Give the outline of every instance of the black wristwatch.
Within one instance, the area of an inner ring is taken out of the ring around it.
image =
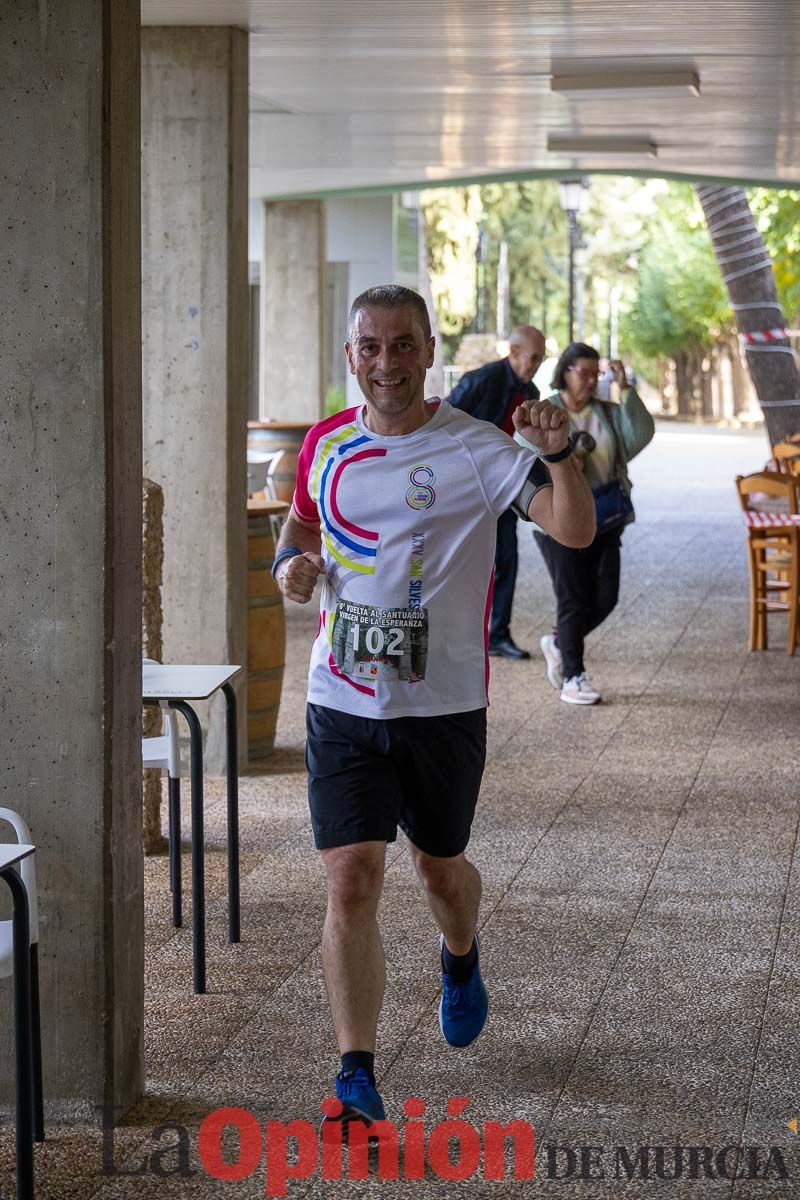
[[[545,463],[556,463],[564,460],[573,453],[573,445],[570,439],[564,449],[557,453],[552,455],[542,454],[541,457]]]

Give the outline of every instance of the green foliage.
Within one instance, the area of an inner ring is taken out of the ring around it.
[[[446,349],[456,347],[475,317],[475,252],[477,241],[477,225],[482,211],[477,187],[461,188],[445,188],[423,192],[420,198],[425,224],[425,236],[432,291],[436,308],[440,333]]]
[[[638,280],[638,256],[647,244],[648,227],[666,185],[660,180],[643,181],[627,177],[596,177],[591,179],[588,211],[580,217],[586,243],[584,268],[585,316],[584,340],[606,353],[610,349],[612,309],[616,303],[618,326],[618,352],[628,355],[635,349],[638,371],[641,367],[642,347],[631,347],[626,319],[635,304]]]
[[[733,317],[700,206],[690,185],[671,183],[659,200],[647,226],[645,243],[638,256],[638,275],[635,297],[623,325],[624,339],[631,349],[651,358],[676,355],[710,346],[720,335],[733,327]]]
[[[692,184],[604,176],[591,178],[588,211],[580,216],[586,247],[578,255],[578,271],[583,273],[585,305],[584,339],[603,351],[608,350],[612,307],[618,307],[620,351],[653,378],[658,359],[702,350],[736,327],[703,215]],[[448,361],[465,333],[472,330],[476,311],[476,249],[480,222],[488,236],[485,281],[488,329],[494,329],[500,242],[507,241],[510,283],[509,324],[534,323],[564,346],[567,333],[567,226],[555,179],[431,190],[422,194],[432,287]],[[756,220],[773,258],[779,294],[790,322],[800,319],[800,191],[755,189],[749,193]]]
[[[346,393],[343,387],[328,386],[325,398],[325,412],[326,416],[331,416],[344,409],[346,402]]]
[[[486,288],[490,303],[489,328],[495,327],[492,304],[496,303],[499,248],[503,239],[508,245],[510,296],[509,327],[524,324],[533,324],[563,339],[566,333],[567,274],[566,270],[567,236],[566,216],[560,206],[557,181],[548,180],[485,185],[479,190],[489,242],[489,258],[486,275]]]
[[[498,264],[501,240],[508,243],[510,295],[509,325],[532,323],[563,336],[566,328],[566,221],[558,201],[558,184],[552,181],[527,181],[515,183],[436,189],[421,193],[431,283],[441,335],[449,362],[463,335],[473,329],[477,306],[476,254],[479,222],[487,234],[487,259],[483,284],[487,300],[487,323],[490,330],[495,326]]]
[[[749,191],[748,196],[758,228],[762,233],[773,262],[778,295],[788,322],[795,325],[800,317],[800,264],[797,259],[800,254],[800,191],[789,189],[775,189],[757,188]]]

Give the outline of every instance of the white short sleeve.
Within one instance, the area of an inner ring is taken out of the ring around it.
[[[530,450],[524,449],[504,432],[488,422],[475,419],[466,414],[458,413],[459,420],[453,424],[453,433],[464,445],[473,462],[490,510],[498,516],[509,508],[518,495],[537,455]]]

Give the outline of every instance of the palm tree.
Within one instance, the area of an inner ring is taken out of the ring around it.
[[[765,418],[768,434],[772,444],[800,430],[800,380],[795,355],[790,345],[782,308],[778,300],[771,261],[763,238],[756,225],[744,190],[738,186],[698,185],[696,190],[703,209],[714,249],[734,312],[754,387]]]

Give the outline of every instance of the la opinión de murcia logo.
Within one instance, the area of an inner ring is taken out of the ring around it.
[[[506,1177],[506,1145],[512,1145],[513,1177],[518,1181],[534,1179],[535,1135],[529,1123],[517,1119],[509,1122],[486,1121],[480,1130],[461,1116],[470,1102],[468,1097],[453,1097],[447,1102],[447,1116],[427,1133],[423,1119],[427,1107],[422,1099],[410,1098],[402,1105],[406,1121],[399,1127],[392,1121],[378,1121],[367,1127],[356,1121],[344,1128],[337,1119],[343,1110],[339,1099],[324,1099],[321,1113],[330,1119],[317,1126],[305,1120],[266,1122],[263,1128],[254,1116],[243,1109],[219,1109],[209,1115],[200,1127],[197,1150],[204,1169],[217,1180],[242,1180],[264,1167],[266,1196],[285,1197],[289,1180],[306,1179],[318,1173],[324,1181],[363,1180],[370,1176],[370,1156],[377,1156],[377,1177],[383,1181],[424,1180],[427,1168],[444,1181],[459,1182],[476,1175],[483,1161],[483,1178],[500,1181]],[[239,1155],[235,1164],[224,1158],[222,1144],[225,1131],[233,1125],[238,1129]]]
[[[544,1151],[546,1178],[557,1180],[575,1179],[579,1181],[612,1179],[629,1182],[685,1180],[689,1183],[712,1179],[776,1179],[784,1180],[789,1178],[783,1154],[778,1147],[729,1145],[720,1147],[678,1145],[643,1145],[636,1147],[626,1147],[546,1145]]]
[[[242,1107],[221,1107],[204,1118],[197,1135],[197,1153],[204,1172],[220,1181],[240,1181],[263,1172],[263,1194],[270,1197],[286,1197],[290,1182],[318,1176],[324,1181],[364,1180],[373,1175],[386,1182],[422,1180],[430,1174],[454,1183],[477,1176],[491,1183],[511,1179],[521,1182],[534,1180],[536,1141],[533,1127],[525,1120],[486,1120],[479,1127],[464,1117],[471,1098],[454,1096],[447,1103],[445,1119],[426,1128],[426,1103],[412,1096],[402,1106],[405,1122],[380,1121],[368,1127],[357,1121],[345,1127],[336,1119],[343,1109],[337,1098],[322,1101],[321,1115],[332,1118],[318,1125],[304,1119],[262,1122]],[[540,1178],[555,1181],[597,1181],[609,1178],[630,1185],[680,1179],[690,1183],[713,1179],[787,1180],[790,1176],[780,1147],[730,1145],[721,1147],[677,1145],[616,1146],[544,1144],[540,1154]],[[118,1168],[114,1162],[113,1113],[104,1126],[104,1175],[196,1176],[191,1164],[191,1143],[188,1129],[173,1123],[158,1126],[151,1136],[159,1147],[136,1167]],[[177,1136],[170,1145],[162,1145],[166,1132]]]
[[[262,1125],[252,1112],[240,1107],[223,1107],[208,1113],[197,1134],[197,1153],[205,1173],[220,1181],[240,1181],[263,1171],[265,1196],[284,1197],[289,1182],[318,1175],[325,1181],[368,1179],[377,1158],[377,1177],[388,1182],[425,1179],[428,1170],[446,1181],[462,1181],[481,1172],[484,1179],[497,1182],[509,1177],[521,1181],[534,1179],[535,1139],[533,1127],[523,1120],[485,1121],[480,1129],[462,1117],[471,1099],[457,1096],[448,1100],[445,1119],[426,1130],[424,1100],[411,1097],[401,1106],[406,1120],[399,1125],[391,1121],[374,1122],[369,1128],[356,1121],[344,1128],[336,1119],[342,1112],[341,1102],[333,1097],[322,1101],[321,1116],[333,1118],[318,1125],[306,1120],[268,1120]],[[136,1167],[117,1167],[114,1161],[113,1118],[104,1127],[104,1175],[194,1176],[198,1173],[191,1167],[189,1131],[175,1123],[161,1125],[152,1133],[160,1148]],[[170,1147],[160,1144],[168,1131],[178,1138]],[[507,1154],[512,1164],[507,1172]]]

